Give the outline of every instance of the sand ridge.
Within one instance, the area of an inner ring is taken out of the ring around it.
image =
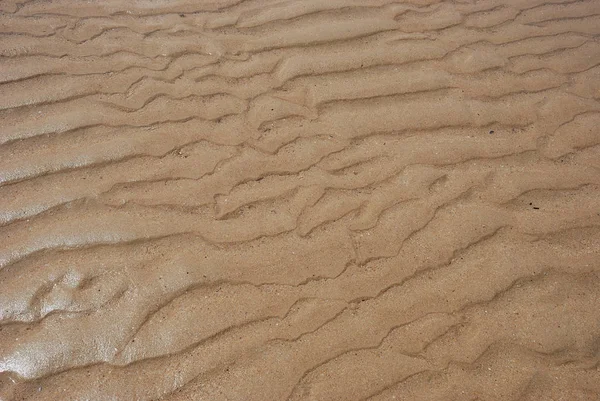
[[[203,0],[78,2],[73,0],[35,1],[0,2],[0,396],[0,400],[516,400],[600,400],[600,102],[600,0],[366,1]]]

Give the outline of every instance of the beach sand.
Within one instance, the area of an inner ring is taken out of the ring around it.
[[[600,1],[508,0],[452,1],[324,0],[185,0],[23,1],[3,0],[0,11],[0,400],[180,400],[241,401],[600,400]]]

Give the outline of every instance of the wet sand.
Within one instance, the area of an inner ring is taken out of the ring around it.
[[[237,400],[241,401],[600,400],[600,1],[498,0],[464,1],[413,0],[195,1],[23,1],[4,0],[0,8],[0,400]]]

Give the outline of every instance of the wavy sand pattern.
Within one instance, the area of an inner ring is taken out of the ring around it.
[[[600,388],[600,0],[536,0],[394,1],[380,0],[172,0],[150,1],[4,0],[0,6],[0,400],[311,400],[315,401],[392,400],[599,400]]]

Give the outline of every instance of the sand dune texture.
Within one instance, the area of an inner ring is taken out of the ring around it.
[[[383,0],[186,0],[20,1],[0,1],[0,400],[285,400],[342,401],[365,400],[600,400],[600,1],[506,0],[413,0],[398,2]]]

